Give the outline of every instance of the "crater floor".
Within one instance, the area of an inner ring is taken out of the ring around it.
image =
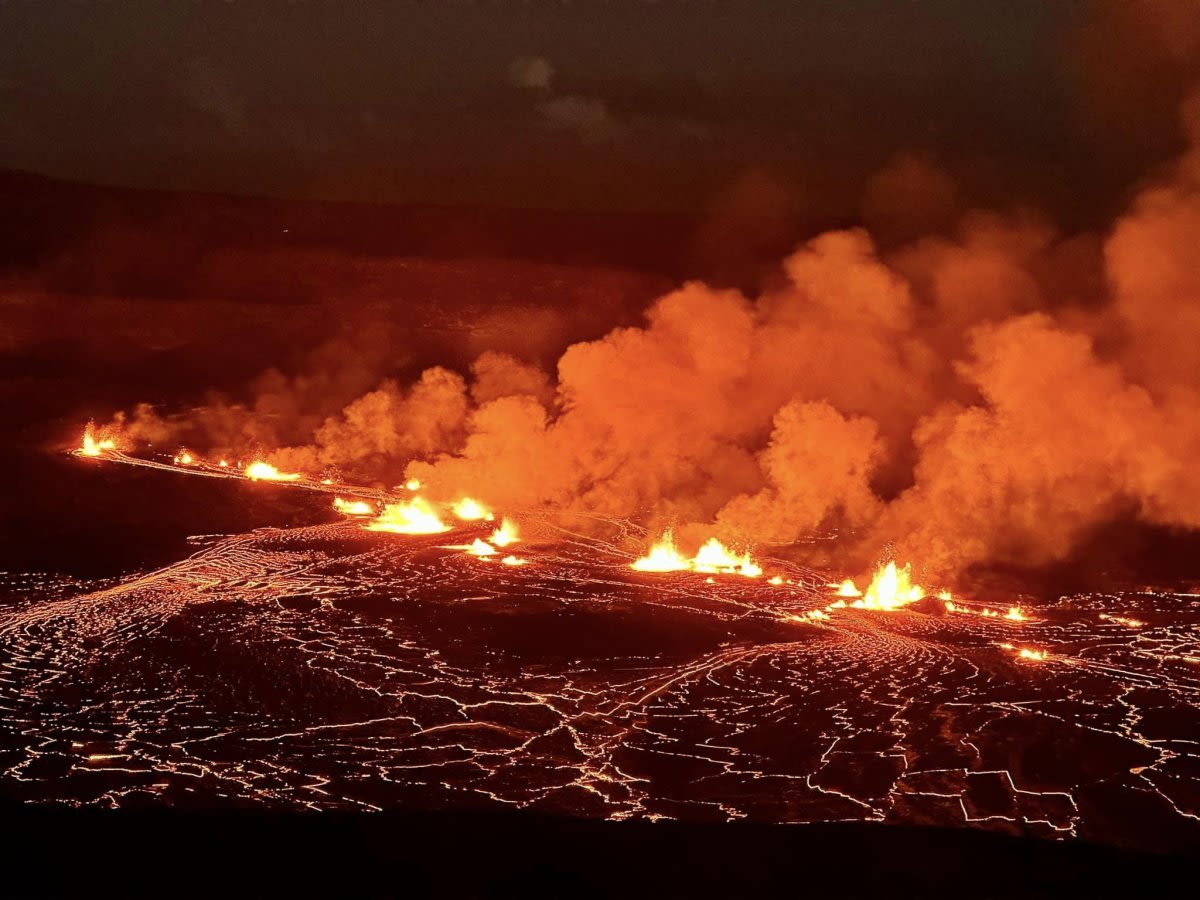
[[[1067,596],[1018,622],[978,615],[832,609],[826,621],[801,620],[831,599],[817,574],[775,564],[786,584],[729,576],[636,573],[614,544],[544,523],[554,539],[519,549],[529,564],[515,568],[446,547],[486,534],[480,529],[423,537],[369,533],[348,521],[197,540],[192,557],[135,577],[94,581],[37,575],[0,574],[0,794],[39,803],[297,808],[528,808],[590,817],[799,822],[858,820],[969,826],[1051,837],[1079,836],[1127,845],[1168,848],[1200,839],[1200,597],[1151,593]],[[1022,659],[1021,646],[1047,650],[1046,660]]]

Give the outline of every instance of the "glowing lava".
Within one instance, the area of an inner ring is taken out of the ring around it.
[[[656,572],[691,571],[706,574],[737,574],[747,577],[759,577],[764,572],[751,558],[748,552],[742,555],[735,554],[715,538],[710,538],[692,559],[685,558],[675,545],[672,531],[668,528],[645,556],[635,561],[631,567],[637,571]]]
[[[1017,647],[1009,642],[999,643],[998,646],[1006,650],[1013,651],[1019,659],[1023,659],[1033,661],[1044,661],[1048,659],[1049,655],[1047,651],[1041,649],[1026,647]]]
[[[503,558],[501,561],[504,565],[513,566],[521,566],[526,565],[528,561],[526,559],[518,557],[514,555],[510,555]]]
[[[409,479],[405,484],[405,488],[410,491],[416,491],[420,490],[421,486],[421,482],[416,479]]]
[[[405,534],[434,534],[449,531],[451,527],[444,523],[430,505],[418,496],[408,503],[387,504],[377,518],[365,526],[368,530]]]
[[[183,465],[187,466],[195,464],[196,459],[191,452],[185,449],[181,449],[173,458],[173,462],[177,465]]]
[[[493,520],[494,516],[487,508],[472,498],[467,497],[452,506],[452,511],[458,519],[465,521]]]
[[[116,449],[116,444],[114,438],[99,436],[96,431],[93,423],[88,423],[83,434],[79,450],[79,454],[90,457],[100,456],[103,452]]]
[[[858,588],[852,579],[845,579],[840,585],[836,585],[836,596],[843,597],[857,598],[862,596],[862,592]]]
[[[375,507],[371,504],[365,501],[359,500],[346,500],[340,497],[335,497],[333,507],[339,512],[345,515],[352,516],[362,516],[373,515],[375,512]]]
[[[1139,628],[1143,627],[1145,623],[1140,620],[1123,616],[1101,613],[1098,617],[1102,620],[1110,621],[1128,628]]]
[[[519,537],[516,525],[507,517],[502,520],[501,526],[492,533],[489,539],[492,544],[498,547],[505,547],[518,541]]]
[[[897,609],[922,599],[925,595],[924,589],[911,582],[911,567],[907,564],[900,568],[892,560],[877,570],[873,579],[864,596],[850,605],[856,608],[860,608],[889,611]]]
[[[467,553],[474,556],[485,557],[495,556],[497,552],[495,548],[485,541],[477,538],[466,549]]]
[[[1004,612],[989,608],[972,608],[955,604],[951,599],[951,595],[947,592],[942,592],[937,596],[943,601],[946,611],[950,613],[975,615],[987,618],[1002,618],[1009,621],[1018,622],[1029,622],[1029,617],[1022,608],[1014,606],[1009,608]]]
[[[256,461],[245,467],[244,475],[251,480],[290,481],[299,481],[303,476],[298,473],[282,473],[274,466],[264,461]]]
[[[681,555],[675,545],[672,531],[669,528],[651,548],[647,555],[637,560],[632,564],[632,568],[638,571],[651,572],[669,572],[690,570],[690,561]]]
[[[699,550],[691,562],[691,566],[694,571],[704,573],[716,573],[737,574],[749,577],[757,577],[762,575],[763,569],[753,562],[748,552],[739,556],[731,551],[715,538],[710,538]]]

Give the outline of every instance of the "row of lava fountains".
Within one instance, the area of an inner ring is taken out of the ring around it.
[[[419,495],[422,485],[414,478],[402,486],[410,498],[394,502],[335,497],[333,507],[340,515],[359,520],[365,530],[402,535],[432,535],[455,530],[446,518],[479,525],[493,523],[489,537],[447,547],[486,561],[497,560],[507,566],[526,566],[530,561],[510,551],[521,540],[516,522],[503,516],[497,526],[495,512],[469,496],[452,503],[433,503]],[[911,565],[888,560],[879,564],[866,590],[860,590],[853,578],[825,585],[832,599],[822,607],[786,616],[787,620],[819,623],[830,618],[831,611],[845,608],[892,612],[930,598],[941,603],[945,612],[1003,619],[1016,624],[1031,621],[1025,610],[1017,606],[1000,609],[956,603],[949,591],[931,592],[913,581]],[[692,573],[706,576],[711,583],[717,575],[763,580],[774,587],[793,583],[781,574],[767,575],[748,549],[736,553],[715,537],[710,538],[689,558],[677,546],[669,528],[629,568],[640,573]],[[336,483],[330,478],[313,480],[300,473],[283,472],[265,460],[208,462],[184,448],[172,457],[173,467],[190,468],[231,477],[329,488]],[[133,461],[119,450],[116,437],[98,431],[89,423],[74,454],[84,457]],[[1024,660],[1041,661],[1048,659],[1047,651],[1005,643],[1000,646]],[[1143,623],[1122,618],[1120,624],[1138,628]]]

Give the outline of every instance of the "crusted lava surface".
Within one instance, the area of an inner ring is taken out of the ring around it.
[[[824,576],[768,560],[787,581],[631,571],[625,521],[532,521],[540,539],[518,548],[528,564],[514,568],[455,549],[493,526],[463,527],[448,535],[410,536],[367,532],[355,521],[320,521],[193,538],[177,563],[101,578],[9,572],[0,580],[0,791],[10,799],[75,805],[300,808],[527,809],[589,817],[780,822],[868,821],[974,827],[1045,837],[1076,836],[1155,850],[1186,846],[1200,833],[1200,597],[1162,592],[1073,595],[1029,611],[1029,621],[944,613],[936,603],[887,612],[838,607],[818,622],[803,615],[830,602]],[[296,496],[288,488],[198,480],[209,495]],[[1021,659],[1021,646],[1046,650],[1046,660]]]

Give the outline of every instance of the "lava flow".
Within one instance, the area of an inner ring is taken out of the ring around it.
[[[379,807],[401,797],[439,803],[471,802],[592,809],[610,817],[758,817],[776,821],[863,820],[956,824],[1051,836],[1085,834],[1118,819],[1123,797],[1155,797],[1161,827],[1193,822],[1195,781],[1171,762],[1191,752],[1169,735],[1196,712],[1200,678],[1200,619],[1174,596],[1075,597],[1045,612],[958,600],[915,584],[910,564],[880,564],[866,590],[778,559],[758,561],[710,539],[688,558],[667,531],[632,567],[620,547],[632,524],[589,517],[609,535],[588,538],[563,515],[535,515],[536,557],[500,552],[519,540],[514,519],[459,518],[454,507],[342,485],[332,505],[359,525],[337,522],[229,536],[168,568],[97,586],[30,587],[40,599],[0,616],[0,647],[11,662],[0,695],[30,737],[5,743],[9,781],[37,799],[41,782],[19,777],[49,739],[67,747],[81,733],[79,769],[111,778],[103,803],[146,790],[127,758],[132,752],[164,791],[196,790],[192,771],[206,771],[214,795],[295,807]],[[223,657],[251,678],[303,685],[303,700],[264,709],[254,721],[207,700],[201,668],[181,668],[172,680],[140,677],[138,665],[169,648],[162,637],[164,620],[188,645],[231,648]],[[209,464],[156,463],[107,448],[104,461],[227,480],[241,475]],[[36,675],[48,662],[84,694],[77,723],[48,701],[54,686]],[[1058,745],[1076,748],[1052,768],[1028,772],[1025,759]],[[107,732],[86,715],[103,698],[117,714]],[[660,779],[655,773],[674,759],[696,771],[688,780]],[[90,781],[56,785],[54,798],[94,796]],[[403,537],[463,531],[463,542],[445,545]],[[79,636],[111,635],[100,656]],[[138,691],[114,694],[111,686],[136,675]],[[665,628],[675,649],[663,656],[654,650]],[[297,490],[326,490],[317,480],[291,481]],[[365,542],[358,530],[398,535]],[[696,578],[647,578],[659,573],[696,573]],[[1112,786],[1103,794],[1092,790],[1098,776]]]
[[[264,461],[255,461],[245,467],[244,474],[249,480],[263,480],[290,482],[302,480],[303,475],[299,473],[284,473],[274,466]]]
[[[372,504],[362,500],[347,500],[341,497],[335,497],[334,502],[334,507],[336,511],[348,516],[368,516],[376,514],[376,508]]]
[[[0,699],[23,726],[6,744],[1,773],[29,799],[50,798],[45,781],[22,777],[50,740],[78,758],[75,774],[54,784],[52,798],[118,804],[190,792],[290,808],[377,808],[398,802],[479,803],[590,811],[608,817],[757,818],[773,821],[862,820],[953,824],[1051,836],[1090,834],[1118,819],[1123,798],[1152,797],[1161,828],[1192,822],[1194,778],[1174,772],[1186,745],[1167,742],[1174,723],[1195,715],[1200,681],[1200,618],[1172,598],[1075,598],[1047,616],[932,615],[904,564],[883,564],[862,597],[830,595],[819,573],[772,559],[773,578],[647,579],[648,571],[739,570],[748,557],[709,550],[686,559],[667,534],[632,571],[611,538],[630,529],[623,520],[607,523],[609,538],[587,538],[557,517],[542,515],[536,559],[498,553],[499,535],[517,536],[511,519],[483,533],[482,519],[464,523],[465,543],[446,546],[401,538],[364,542],[339,522],[226,536],[174,565],[117,583],[30,585],[32,600],[0,614],[0,646],[8,663]],[[172,678],[150,678],[156,654],[185,652],[191,645],[215,653],[239,680],[303,686],[260,702],[253,720],[206,689],[204,665],[176,666]],[[361,523],[366,530],[416,536],[451,531],[432,503],[415,496]],[[38,674],[48,665],[67,676],[81,700],[67,710],[50,702],[56,687]],[[1029,771],[1026,762],[1049,745],[1073,748],[1052,767]],[[1152,607],[1162,627],[1112,627]],[[687,779],[660,778],[663,765],[688,765]],[[673,651],[662,656],[653,649],[666,631]],[[102,702],[113,715],[99,725],[92,711]]]

